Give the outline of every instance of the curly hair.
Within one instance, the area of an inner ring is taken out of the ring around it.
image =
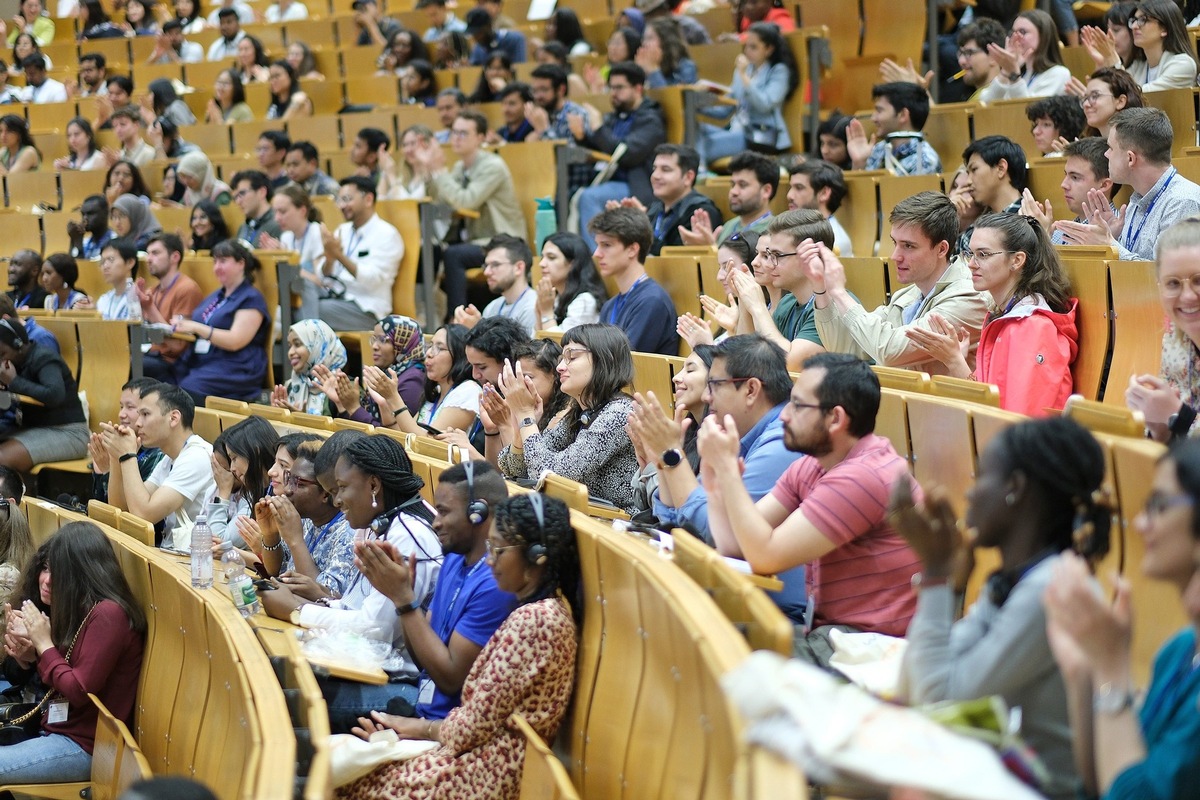
[[[575,531],[571,525],[569,509],[563,501],[541,495],[542,514],[539,520],[531,494],[518,494],[498,503],[493,509],[494,531],[506,541],[525,546],[523,555],[528,563],[535,565],[544,556],[544,570],[539,583],[530,594],[520,600],[521,604],[536,602],[559,593],[568,600],[577,624],[582,622],[583,606],[581,593],[582,587]]]

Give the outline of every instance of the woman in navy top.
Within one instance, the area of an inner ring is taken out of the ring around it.
[[[265,347],[270,324],[270,317],[262,293],[251,284],[260,264],[253,254],[238,242],[229,239],[213,247],[214,273],[222,287],[204,299],[196,308],[190,320],[177,316],[172,322],[176,331],[195,335],[198,341],[176,367],[177,383],[192,395],[198,405],[202,405],[209,394],[235,399],[256,400],[263,388],[267,365]]]

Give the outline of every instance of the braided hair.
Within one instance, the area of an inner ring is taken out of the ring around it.
[[[528,494],[517,494],[495,505],[493,510],[494,530],[507,541],[526,546],[524,556],[529,563],[535,563],[542,553],[535,551],[536,555],[529,552],[534,545],[544,548],[545,567],[540,584],[521,602],[530,603],[551,597],[560,592],[568,601],[577,624],[582,622],[582,588],[575,532],[571,524],[569,510],[564,501],[542,495],[542,521],[540,525],[533,503]]]
[[[1042,495],[1042,506],[1047,517],[1046,546],[1058,551],[1073,549],[1081,556],[1094,561],[1104,556],[1109,547],[1112,509],[1099,493],[1104,476],[1104,454],[1099,444],[1089,431],[1070,418],[1054,417],[1015,424],[1003,430],[996,440],[1001,461],[1009,473],[1020,469]]]
[[[379,478],[382,484],[382,509],[390,510],[418,496],[425,482],[412,472],[412,464],[403,446],[397,441],[386,436],[363,436],[348,443],[340,456],[364,473]],[[433,522],[433,512],[423,503],[413,503],[405,512],[429,522]]]

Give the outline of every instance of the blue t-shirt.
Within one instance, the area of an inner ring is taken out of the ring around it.
[[[628,292],[613,297],[606,301],[600,312],[600,322],[617,325],[625,331],[632,351],[675,356],[679,354],[679,338],[676,328],[678,315],[669,294],[657,282],[645,275],[633,284]]]
[[[256,400],[260,395],[266,372],[266,338],[271,326],[271,320],[263,294],[246,280],[227,296],[222,288],[202,300],[193,313],[192,319],[215,328],[229,330],[232,326],[236,313],[241,310],[257,310],[263,317],[251,343],[237,351],[224,350],[202,339],[197,342],[178,366],[179,385],[186,390],[203,395],[213,395],[244,400]]]
[[[430,607],[430,625],[444,644],[448,645],[453,633],[457,633],[480,647],[484,646],[515,606],[517,600],[512,594],[502,591],[497,587],[493,573],[483,557],[468,569],[462,555],[446,553]],[[448,695],[440,690],[423,669],[418,679],[419,697],[416,708],[419,716],[426,719],[444,719],[450,711],[461,703],[460,694]]]

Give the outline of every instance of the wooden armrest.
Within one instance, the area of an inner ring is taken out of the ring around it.
[[[481,215],[480,211],[464,208],[455,208],[453,213],[458,216],[464,217],[470,219],[479,219]]]
[[[586,151],[591,158],[597,161],[608,162],[612,162],[612,155],[610,154],[595,150],[589,150]]]
[[[22,394],[14,393],[14,396],[23,404],[41,407],[44,407],[44,403],[30,396]]]

